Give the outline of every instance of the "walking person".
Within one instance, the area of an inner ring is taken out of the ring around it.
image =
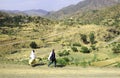
[[[53,63],[54,63],[54,67],[56,67],[56,58],[54,48],[50,53],[48,59],[49,61],[50,59],[50,64],[49,62],[48,67]]]
[[[35,54],[35,50],[32,50],[31,52],[29,61],[29,65],[34,66],[35,65],[35,61],[36,57]]]

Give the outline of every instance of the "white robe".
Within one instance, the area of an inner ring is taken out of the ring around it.
[[[34,52],[32,51],[30,55],[30,59],[35,59],[35,57],[36,57]]]
[[[50,52],[48,59],[49,61],[51,56],[52,56],[52,52]]]

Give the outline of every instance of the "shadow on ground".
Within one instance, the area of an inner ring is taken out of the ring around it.
[[[65,67],[65,65],[56,65],[56,67]]]
[[[40,64],[35,64],[31,66],[33,67],[42,66],[46,64],[42,63],[38,63]]]

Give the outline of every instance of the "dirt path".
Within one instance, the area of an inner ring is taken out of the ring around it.
[[[120,78],[120,69],[114,68],[90,68],[74,67],[64,67],[62,68],[58,67],[56,68],[52,67],[48,68],[47,66],[41,66],[33,67],[21,65],[0,65],[0,78]]]

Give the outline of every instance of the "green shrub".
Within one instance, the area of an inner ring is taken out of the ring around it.
[[[68,56],[70,54],[69,51],[65,50],[61,51],[63,52],[58,52],[58,54],[60,57],[63,56]]]
[[[116,44],[118,43],[114,44],[114,48],[113,46],[112,50],[115,54],[116,53],[120,53],[120,44]]]
[[[115,64],[115,67],[119,67],[120,69],[120,64],[119,62],[116,66]]]
[[[90,46],[92,50],[94,50],[98,49],[98,47],[97,49],[95,45],[92,45]]]
[[[84,34],[80,34],[81,38],[81,39],[83,42],[83,43],[87,44],[88,43],[87,38],[88,37]]]
[[[40,57],[36,58],[40,61],[44,60]]]
[[[62,54],[64,53],[60,52],[58,54],[60,57],[64,55]]]
[[[75,52],[78,52],[78,49],[77,48],[73,46],[73,47],[70,48]]]
[[[39,32],[39,30],[37,29],[33,29],[33,32]]]
[[[97,55],[95,53],[94,56],[92,60],[92,62],[96,62],[98,59],[97,60]]]
[[[94,44],[95,42],[95,38],[94,33],[90,33],[89,36],[89,37],[91,44]]]
[[[90,53],[90,51],[87,47],[83,46],[81,48],[81,52],[86,53]]]
[[[20,52],[16,50],[13,51],[11,51],[11,54],[14,54]]]
[[[79,59],[74,58],[72,61],[73,63],[71,64],[78,66],[80,63]]]
[[[68,57],[64,57],[63,59],[68,63],[70,61]]]
[[[61,58],[57,59],[57,64],[60,65],[66,65],[67,63],[65,59]]]
[[[79,43],[73,43],[73,46],[76,46],[81,47],[81,44]]]
[[[35,49],[36,47],[37,49],[37,46],[36,42],[31,42],[30,45],[30,47]]]
[[[88,66],[88,62],[84,61],[80,63],[80,66],[84,67]]]

